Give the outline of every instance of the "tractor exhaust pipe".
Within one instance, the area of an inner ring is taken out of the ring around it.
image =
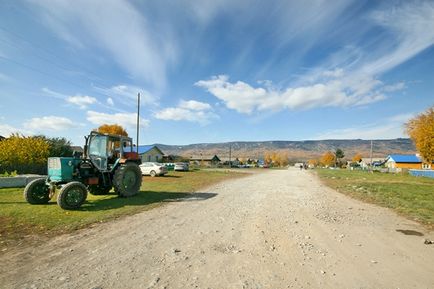
[[[88,142],[89,136],[85,136],[84,139],[85,137],[85,142],[83,156],[84,159],[87,159],[88,155],[87,153],[88,151]]]

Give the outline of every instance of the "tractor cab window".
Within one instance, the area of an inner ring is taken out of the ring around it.
[[[94,135],[90,137],[89,146],[89,156],[91,160],[96,167],[101,170],[106,170],[107,168],[107,160],[108,156],[107,152],[108,138],[107,136],[99,135]]]
[[[118,139],[120,138],[109,137],[108,139],[107,146],[108,163],[109,165],[113,165],[120,156],[122,152],[121,143],[122,142]]]

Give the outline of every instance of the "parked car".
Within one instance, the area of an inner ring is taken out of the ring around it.
[[[188,171],[189,169],[189,164],[187,163],[175,163],[174,170],[177,171]]]
[[[139,166],[143,175],[150,175],[151,177],[158,176],[162,176],[168,172],[168,171],[164,164],[152,162],[144,162]]]

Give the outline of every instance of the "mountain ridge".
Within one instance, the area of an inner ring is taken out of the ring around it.
[[[232,158],[254,158],[258,159],[262,158],[266,152],[285,152],[291,160],[307,160],[313,158],[318,158],[327,151],[334,151],[338,148],[343,150],[347,159],[351,159],[356,153],[360,153],[364,157],[370,156],[371,140],[355,139],[328,139],[326,140],[305,140],[299,141],[281,140],[259,141],[236,141],[216,143],[200,143],[184,145],[178,145],[154,144],[160,148],[166,155],[176,155],[188,158],[194,155],[201,155],[206,156],[215,154],[221,158],[228,158],[230,149]],[[416,152],[414,145],[410,139],[406,138],[399,138],[395,139],[382,139],[372,140],[373,144],[373,157],[385,157],[391,153],[412,154]]]

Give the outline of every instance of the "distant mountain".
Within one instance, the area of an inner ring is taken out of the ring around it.
[[[351,159],[356,153],[360,153],[364,157],[370,156],[371,140],[366,140],[356,139],[354,140],[317,140],[295,141],[270,141],[248,142],[207,143],[184,145],[174,145],[156,144],[166,155],[178,155],[188,158],[194,155],[201,155],[206,156],[215,154],[220,157],[226,158],[229,157],[229,151],[231,147],[231,158],[239,157],[240,158],[263,158],[265,152],[282,151],[287,152],[291,160],[306,160],[319,157],[327,151],[334,151],[338,148],[343,150],[347,159]],[[373,157],[384,157],[393,153],[415,153],[415,147],[410,139],[402,138],[397,139],[383,140],[373,140]]]

